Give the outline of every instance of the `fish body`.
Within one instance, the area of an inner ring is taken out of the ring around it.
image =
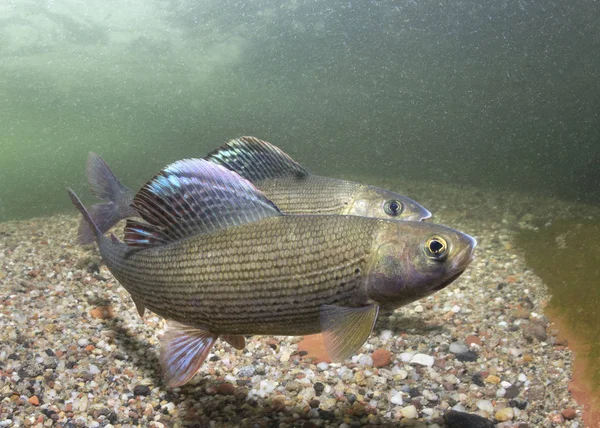
[[[323,331],[328,352],[333,360],[342,360],[355,352],[370,334],[380,308],[393,309],[439,290],[459,276],[470,262],[475,242],[470,236],[444,226],[420,222],[404,222],[355,216],[285,215],[259,190],[235,173],[205,160],[196,159],[177,162],[162,171],[139,191],[132,204],[143,220],[129,219],[125,231],[125,243],[104,236],[73,193],[72,198],[92,228],[107,267],[130,294],[142,314],[146,307],[169,320],[171,326],[163,339],[162,362],[168,386],[180,385],[191,379],[219,336],[237,348],[244,348],[244,335],[303,335]]]
[[[420,221],[431,217],[431,213],[419,204],[408,197],[380,188],[355,182],[311,174],[277,147],[269,143],[253,137],[242,137],[228,142],[206,156],[206,160],[223,166],[250,181],[257,187],[283,212],[289,214],[338,214],[393,219],[405,221]],[[96,196],[109,202],[92,206],[90,210],[92,217],[102,232],[107,231],[121,219],[138,216],[133,204],[134,193],[117,179],[108,166],[97,154],[90,153],[87,164],[87,175],[91,190]],[[78,238],[81,244],[93,243],[94,237],[86,223],[81,221]]]

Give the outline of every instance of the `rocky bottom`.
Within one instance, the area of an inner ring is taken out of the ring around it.
[[[549,299],[545,285],[526,265],[512,238],[514,228],[529,228],[582,210],[569,204],[502,193],[490,195],[476,189],[414,183],[370,182],[412,195],[436,214],[434,220],[467,232],[478,239],[477,259],[453,285],[429,297],[380,318],[375,331],[359,353],[345,364],[316,363],[312,355],[298,349],[299,337],[252,337],[243,351],[237,351],[220,341],[193,380],[182,388],[168,389],[162,383],[157,355],[164,320],[152,314],[140,319],[128,295],[101,262],[96,247],[79,247],[75,242],[78,217],[65,215],[0,224],[0,427],[114,427],[238,426],[243,427],[355,427],[369,425],[390,425],[426,427],[521,427],[582,426],[582,409],[568,393],[572,362],[571,351],[558,340],[543,311]]]

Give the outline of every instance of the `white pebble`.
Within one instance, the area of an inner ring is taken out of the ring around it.
[[[465,412],[466,410],[464,406],[461,404],[459,403],[452,407],[452,410],[460,412]]]
[[[498,389],[496,392],[496,397],[504,397],[506,391],[503,387],[499,388]]]
[[[435,361],[433,357],[426,354],[418,353],[413,356],[413,357],[410,362],[412,364],[417,364],[430,367],[433,366],[434,362]]]
[[[504,388],[508,388],[513,385],[510,382],[506,381],[502,381],[501,384],[502,387]]]
[[[386,341],[392,338],[393,334],[394,333],[390,330],[383,330],[380,334],[380,336],[381,340]]]
[[[432,408],[424,408],[421,410],[423,414],[429,417],[431,417],[434,413],[434,409]]]
[[[280,360],[281,362],[285,362],[289,361],[290,357],[290,353],[288,352],[284,352],[281,357]]]
[[[415,352],[404,352],[399,355],[400,362],[401,361],[407,363],[408,363],[411,361],[415,354]]]
[[[101,373],[101,371],[96,365],[92,364],[90,364],[89,367],[89,373],[93,375]]]
[[[518,379],[520,382],[524,382],[527,381],[527,378],[525,374],[521,373],[520,375],[519,373]]]
[[[321,362],[317,364],[317,368],[322,371],[324,371],[328,369],[329,368],[329,364],[325,362]]]
[[[417,313],[421,313],[425,310],[424,309],[422,305],[417,305],[414,309],[415,312]]]
[[[397,405],[401,405],[403,404],[403,400],[402,395],[401,393],[394,390],[393,389],[390,393],[390,402],[393,404]]]
[[[456,313],[460,312],[461,308],[460,306],[456,305],[454,305],[451,310],[452,310],[452,312]]]
[[[80,412],[85,412],[88,406],[88,400],[87,396],[84,395],[79,402],[78,406],[77,407]]]
[[[467,353],[469,349],[467,345],[464,342],[460,341],[455,341],[457,342],[452,342],[449,347],[449,351],[454,354],[463,354]]]
[[[373,361],[371,356],[369,355],[363,355],[359,358],[358,363],[361,365],[367,366],[371,366],[373,365]]]
[[[315,397],[315,391],[313,387],[312,386],[304,389],[298,394],[298,398],[303,402],[307,402],[311,400],[311,399]]]
[[[276,384],[271,382],[268,380],[261,380],[259,386],[259,390],[257,391],[257,395],[264,397],[270,394],[275,389],[276,385]]]
[[[429,390],[425,389],[422,394],[424,398],[428,400],[429,401],[434,402],[439,400],[439,398],[436,394]]]
[[[405,370],[397,366],[394,366],[393,370],[392,368],[392,373],[394,376],[398,376],[399,379],[406,379],[408,376],[408,372]]]
[[[477,408],[490,414],[493,413],[494,409],[493,403],[489,400],[479,400],[477,403]]]
[[[78,343],[79,346],[84,347],[88,345],[89,343],[88,339],[84,338],[80,338],[82,339],[79,339],[77,343]]]
[[[402,408],[400,411],[403,417],[410,419],[415,419],[418,415],[416,407],[413,405],[409,405],[409,406]]]

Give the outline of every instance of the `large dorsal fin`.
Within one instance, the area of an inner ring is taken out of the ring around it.
[[[277,147],[269,143],[253,137],[245,136],[228,142],[207,155],[205,159],[224,166],[228,169],[255,183],[267,179],[286,177],[291,177],[302,178],[309,174],[305,169]]]
[[[256,221],[268,217],[282,215],[278,208],[260,191],[252,183],[226,168],[203,159],[185,159],[169,165],[143,186],[134,198],[133,205],[144,221],[129,220],[125,229],[125,241],[130,245],[141,247],[165,244],[197,234],[210,232],[219,229]]]

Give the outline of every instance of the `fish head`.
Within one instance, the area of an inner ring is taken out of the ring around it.
[[[384,308],[393,309],[412,302],[442,289],[447,286],[460,276],[473,259],[473,252],[477,241],[469,235],[442,225],[420,222],[400,222],[384,221],[374,241],[372,257],[366,272],[366,282],[368,297]]]
[[[413,200],[405,196],[383,189],[371,186],[363,186],[353,197],[345,214],[358,216],[399,220],[404,221],[420,221],[430,218],[432,215],[428,210]]]

